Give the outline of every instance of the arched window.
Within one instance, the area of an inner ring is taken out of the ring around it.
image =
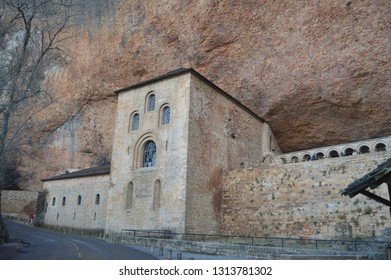
[[[95,204],[98,205],[100,204],[100,194],[96,194],[95,200]]]
[[[338,151],[334,150],[331,150],[329,153],[329,157],[331,158],[335,158],[340,156],[339,155]]]
[[[62,206],[65,206],[66,202],[66,197],[64,196],[62,200]]]
[[[79,195],[77,201],[77,205],[81,205],[81,201],[82,199],[81,195]]]
[[[354,150],[351,148],[346,148],[344,151],[344,155],[347,156],[351,156],[353,154]]]
[[[150,140],[146,142],[143,149],[143,156],[142,167],[148,167],[155,166],[156,164],[156,145],[154,141]]]
[[[311,158],[310,154],[305,154],[302,159],[303,162],[308,161],[312,160],[311,159]]]
[[[133,182],[130,182],[128,185],[126,201],[126,209],[130,209],[132,208],[133,200],[133,195],[134,187]]]
[[[170,122],[170,107],[168,106],[164,106],[166,107],[163,107],[162,111],[161,115],[162,114],[161,124],[163,125],[171,123]]]
[[[299,160],[297,156],[293,156],[291,159],[291,163],[295,163],[299,162]]]
[[[140,115],[138,113],[134,113],[131,118],[131,130],[138,130],[140,125]]]
[[[324,159],[324,154],[322,152],[318,152],[316,155],[317,159],[319,160],[320,159]]]
[[[55,206],[56,202],[56,198],[54,197],[53,196],[52,202],[52,206]]]
[[[153,206],[153,210],[155,210],[159,208],[160,206],[160,198],[161,188],[161,184],[160,180],[156,180],[154,186]]]
[[[286,164],[287,163],[287,159],[282,157],[280,158],[283,164]]]
[[[359,148],[359,152],[363,154],[365,153],[369,153],[370,152],[370,148],[368,146],[364,145]]]
[[[377,152],[386,151],[386,145],[383,143],[379,143],[375,145],[375,151]]]
[[[150,94],[147,99],[147,109],[148,113],[150,111],[154,111],[155,109],[156,102],[155,98],[155,94]]]

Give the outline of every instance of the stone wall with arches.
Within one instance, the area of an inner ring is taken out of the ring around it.
[[[376,237],[380,238],[384,230],[391,227],[389,208],[360,194],[352,199],[341,195],[341,191],[356,179],[360,178],[391,157],[391,150],[381,151],[358,154],[354,156],[332,157],[320,160],[283,164],[265,164],[258,167],[230,172],[224,176],[222,199],[222,211],[221,234],[228,234],[262,236],[299,237],[306,237],[326,239],[345,239],[362,237],[367,238]],[[378,143],[385,143],[389,148],[389,138],[383,138],[326,148],[322,151],[336,150],[340,152],[349,147],[358,148],[367,145],[371,150]],[[389,200],[387,188],[384,184],[373,191],[378,195]],[[300,153],[291,153],[289,158],[304,156],[307,151]]]
[[[331,158],[344,157],[351,156],[359,154],[371,154],[381,152],[391,151],[391,136],[386,137],[377,138],[342,144],[311,149],[298,151],[284,154],[278,156],[281,164],[291,163],[295,163],[308,161],[319,160],[327,158]]]

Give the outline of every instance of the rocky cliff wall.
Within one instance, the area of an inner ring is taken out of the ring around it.
[[[387,0],[343,1],[339,0],[275,1],[172,1],[109,0],[89,1],[74,0],[77,5],[77,14],[64,47],[67,56],[57,61],[46,73],[46,81],[56,101],[38,112],[21,139],[23,149],[29,156],[24,155],[18,161],[19,169],[23,176],[22,185],[31,189],[41,189],[40,178],[60,172],[67,168],[82,168],[110,159],[116,101],[114,90],[181,67],[192,67],[242,102],[269,123],[284,152],[387,135],[391,134],[390,94],[391,28],[391,2]]]

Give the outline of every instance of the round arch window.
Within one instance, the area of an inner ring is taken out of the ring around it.
[[[150,140],[146,142],[143,149],[143,156],[142,167],[147,167],[156,166],[156,145],[154,141]]]
[[[370,152],[370,148],[368,146],[364,145],[360,147],[359,152],[363,154],[365,153],[369,153]]]
[[[383,143],[379,143],[375,145],[375,151],[378,152],[386,151],[386,145]]]

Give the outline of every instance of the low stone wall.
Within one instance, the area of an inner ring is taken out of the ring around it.
[[[17,220],[24,221],[28,221],[30,212],[36,214],[38,197],[39,197],[39,192],[35,191],[13,191],[3,190],[1,197],[2,214],[7,217]]]
[[[390,213],[388,207],[360,195],[352,199],[341,195],[341,191],[356,179],[360,178],[391,157],[391,152],[381,152],[373,154],[363,154],[349,157],[331,158],[315,161],[278,165],[269,165],[253,169],[231,172],[224,176],[222,204],[221,234],[261,236],[302,237],[328,239],[344,239],[364,237],[379,238],[384,230],[391,227]],[[388,200],[388,193],[383,185],[373,191]]]
[[[124,236],[112,236],[108,239],[112,242],[146,247],[163,248],[167,250],[174,250],[202,254],[228,256],[245,259],[258,259],[271,260],[288,259],[298,257],[306,259],[387,259],[388,255],[387,244],[383,244],[371,247],[369,250],[363,251],[324,250],[307,249],[301,248],[257,246],[234,244],[200,242],[179,240],[161,239]]]

